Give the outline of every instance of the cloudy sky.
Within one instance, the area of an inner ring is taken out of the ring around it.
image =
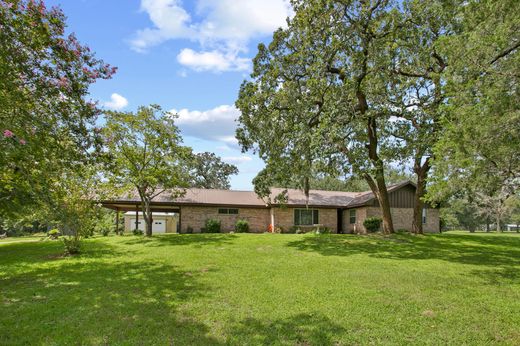
[[[75,32],[81,42],[90,46],[99,57],[118,68],[118,72],[112,80],[98,82],[91,88],[92,96],[108,109],[132,111],[140,105],[158,104],[167,110],[174,110],[179,116],[177,123],[183,134],[185,144],[193,147],[195,151],[212,151],[228,162],[238,165],[240,173],[232,178],[232,189],[252,189],[251,180],[263,166],[263,162],[250,153],[241,153],[234,136],[238,111],[234,106],[240,84],[249,74],[258,43],[269,42],[275,29],[283,25],[291,10],[286,0],[47,0],[48,5],[59,5],[68,17],[69,31]]]

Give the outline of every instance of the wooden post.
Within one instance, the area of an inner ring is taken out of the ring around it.
[[[119,235],[119,208],[116,208],[116,235]]]
[[[136,232],[138,229],[139,219],[138,212],[138,208],[136,205],[136,214],[135,227]]]

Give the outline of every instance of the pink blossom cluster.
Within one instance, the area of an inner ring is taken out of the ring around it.
[[[15,134],[11,131],[7,129],[6,128],[3,132],[3,136],[6,138],[14,138],[15,136]],[[19,143],[23,145],[27,144],[25,143],[27,142],[23,139],[19,139]]]

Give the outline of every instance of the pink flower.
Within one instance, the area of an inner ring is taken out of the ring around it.
[[[60,78],[57,83],[59,87],[63,88],[68,86],[69,82],[67,78],[63,76],[63,77]]]
[[[24,139],[20,139],[19,142],[20,144],[25,145],[26,143],[26,141]]]
[[[15,134],[11,131],[6,129],[3,133],[4,137],[9,138],[13,137],[14,135]]]

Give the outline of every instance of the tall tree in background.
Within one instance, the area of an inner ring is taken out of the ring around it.
[[[97,80],[110,78],[116,70],[95,57],[88,47],[80,44],[73,34],[64,37],[65,15],[57,8],[47,9],[43,1],[0,1],[0,197],[0,216],[13,217],[34,208],[35,204],[47,204],[55,184],[63,178],[62,174],[68,170],[87,163],[95,157],[96,147],[100,144],[93,125],[99,113],[96,105],[87,99],[89,86]]]
[[[192,173],[193,181],[191,185],[193,187],[209,189],[230,189],[230,184],[229,177],[232,175],[238,174],[238,168],[234,165],[223,162],[221,158],[210,152],[202,152],[194,155],[193,169]]]
[[[467,1],[461,9],[461,29],[459,34],[444,42],[452,57],[446,86],[450,95],[443,126],[445,130],[441,139],[435,147],[435,171],[430,197],[435,198],[448,195],[461,190],[488,205],[494,205],[496,227],[499,231],[504,208],[508,199],[516,193],[520,186],[520,91],[520,28],[518,18],[520,3],[514,0],[498,1],[475,1]]]
[[[111,186],[119,190],[138,194],[141,201],[141,208],[146,226],[146,236],[152,236],[152,218],[151,201],[157,196],[163,193],[167,193],[173,198],[183,195],[191,180],[190,171],[190,164],[193,160],[191,149],[181,145],[182,139],[178,129],[174,123],[175,117],[171,114],[165,114],[157,105],[147,107],[139,107],[136,113],[128,112],[107,112],[106,117],[106,124],[103,133],[110,160],[106,174]]]
[[[266,163],[266,170],[255,179],[255,190],[265,193],[269,184],[261,182],[269,178],[279,182],[301,181],[300,188],[308,192],[310,178],[320,172],[331,173],[335,175],[353,173],[364,178],[379,202],[383,219],[384,233],[394,232],[384,171],[386,143],[385,125],[389,117],[389,106],[385,99],[387,90],[388,68],[387,46],[391,41],[399,21],[399,12],[395,11],[392,1],[353,1],[313,0],[309,1],[293,1],[295,17],[288,21],[288,29],[276,31],[269,47],[261,45],[255,59],[252,80],[242,84],[236,105],[241,111],[237,136],[243,149],[255,149]],[[338,165],[343,171],[337,173]]]

